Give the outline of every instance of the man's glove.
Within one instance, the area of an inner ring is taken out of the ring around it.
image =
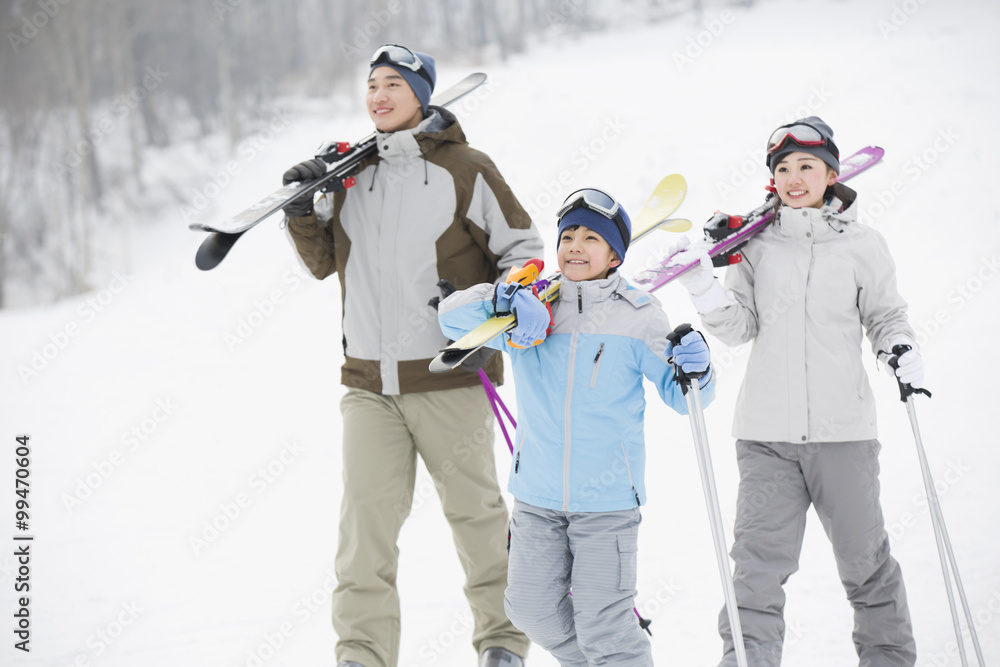
[[[313,180],[322,176],[326,173],[326,164],[323,160],[316,158],[299,163],[288,170],[283,174],[283,186],[295,182]],[[282,210],[290,217],[305,217],[313,214],[313,193],[309,193],[291,201]]]

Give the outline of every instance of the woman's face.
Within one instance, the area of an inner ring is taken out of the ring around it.
[[[822,208],[826,188],[837,182],[837,173],[818,157],[804,152],[794,152],[784,156],[774,169],[774,180],[778,195],[784,204],[792,208]]]

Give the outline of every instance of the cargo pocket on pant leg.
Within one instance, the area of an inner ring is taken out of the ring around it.
[[[620,535],[617,537],[619,568],[619,577],[618,586],[621,591],[634,591],[637,583],[637,535],[631,534],[629,535]]]

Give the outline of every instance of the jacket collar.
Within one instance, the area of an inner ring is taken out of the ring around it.
[[[590,305],[614,299],[624,299],[637,308],[642,306],[650,301],[650,296],[647,292],[630,288],[628,283],[618,271],[603,280],[573,281],[562,277],[560,286],[559,301],[570,302],[575,309],[585,308]]]
[[[428,108],[428,115],[414,128],[391,133],[376,132],[377,148],[380,158],[389,162],[411,160],[430,152],[439,144],[448,142],[467,143],[463,132],[455,116],[443,108],[433,106]]]
[[[805,208],[795,209],[785,206],[780,206],[778,223],[775,227],[778,234],[784,236],[824,238],[841,234],[852,224],[856,224],[857,218],[856,192],[837,182],[834,187],[834,196],[821,208]]]

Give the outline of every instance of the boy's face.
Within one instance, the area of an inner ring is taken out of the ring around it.
[[[792,208],[822,208],[826,188],[837,182],[837,174],[820,158],[804,152],[793,152],[783,157],[775,168],[774,177],[775,187],[782,202]]]
[[[418,98],[404,78],[392,68],[384,66],[373,70],[369,79],[366,103],[369,114],[377,129],[383,132],[394,132],[416,127],[423,119],[423,112]]]
[[[557,253],[557,257],[560,270],[567,279],[575,281],[593,280],[606,278],[611,269],[619,266],[621,262],[609,245],[600,234],[584,226],[569,227],[561,233]]]

